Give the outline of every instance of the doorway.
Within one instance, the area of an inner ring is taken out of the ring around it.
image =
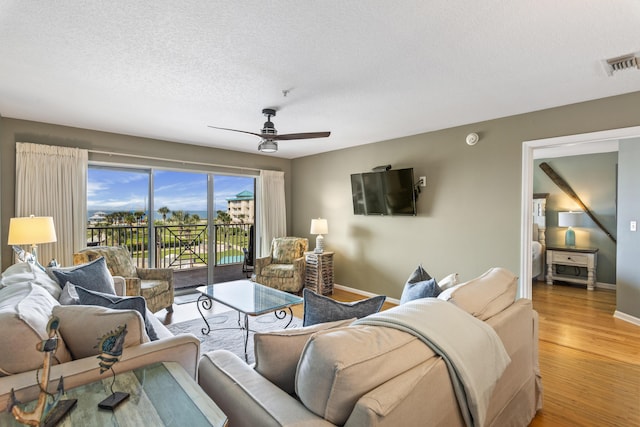
[[[532,218],[533,214],[531,201],[533,197],[533,168],[535,158],[556,157],[563,155],[591,154],[595,153],[617,151],[618,140],[640,137],[640,126],[582,134],[527,141],[523,141],[522,162],[521,221],[521,252],[519,297],[532,299],[532,249],[529,243],[532,232]]]

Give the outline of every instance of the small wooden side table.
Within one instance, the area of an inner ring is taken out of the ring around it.
[[[305,287],[321,295],[328,295],[333,293],[334,277],[334,271],[333,260],[334,252],[329,252],[325,251],[325,253],[305,252],[306,269],[305,272]]]
[[[547,265],[547,270],[546,283],[552,285],[554,280],[564,281],[573,283],[586,284],[588,290],[594,290],[596,281],[597,254],[598,248],[560,247],[547,247],[546,253]],[[587,271],[587,278],[576,275],[569,275],[558,272],[558,266],[570,266],[578,268],[585,268]]]

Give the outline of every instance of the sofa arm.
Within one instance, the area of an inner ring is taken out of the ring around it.
[[[124,372],[154,363],[167,361],[179,363],[193,379],[197,379],[197,366],[199,357],[200,341],[192,334],[182,334],[176,336],[142,344],[138,346],[127,347],[124,351],[119,362],[114,365],[115,373]],[[95,356],[91,356],[57,365],[51,367],[49,390],[55,390],[60,376],[64,377],[64,387],[68,389],[106,378],[107,373],[100,375],[98,360]],[[39,386],[36,381],[37,371],[34,370],[0,378],[0,408],[6,408],[8,403],[11,389],[15,389],[17,398],[21,401],[25,402],[38,398]]]
[[[266,256],[268,257],[264,257],[255,259],[254,271],[256,275],[260,274],[262,269],[268,265],[272,263],[272,257],[270,256]]]
[[[116,294],[116,295],[121,296],[125,296],[126,294],[126,281],[124,277],[118,276],[113,276],[114,286]]]
[[[201,387],[214,401],[227,416],[231,426],[261,426],[268,427],[301,426],[334,426],[332,424],[308,410],[300,402],[260,375],[235,354],[225,350],[217,350],[206,354],[201,358],[198,370],[198,381]]]

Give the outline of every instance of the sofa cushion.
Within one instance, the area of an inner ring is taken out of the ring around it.
[[[347,326],[356,319],[350,319],[318,324],[300,328],[295,328],[254,334],[255,370],[287,393],[291,394],[295,393],[295,377],[297,365],[304,347],[311,335],[319,331]]]
[[[481,320],[486,320],[510,306],[515,300],[517,289],[517,276],[503,268],[496,267],[489,270],[480,276],[469,281],[452,287],[442,292],[437,298],[452,302],[464,310]]]
[[[441,291],[443,291],[456,285],[460,282],[459,281],[458,277],[459,277],[458,273],[451,273],[440,280],[438,281],[438,285]]]
[[[33,284],[40,286],[52,295],[58,301],[61,291],[61,286],[43,270],[31,263],[25,262],[19,262],[9,267],[2,273],[2,277],[0,280],[0,289],[7,286],[15,284],[31,282]]]
[[[434,355],[433,351],[413,335],[396,329],[374,326],[350,326],[342,328],[317,332],[310,337],[303,351],[297,368],[296,379],[296,392],[299,399],[310,411],[334,424],[343,425],[352,411],[358,399],[381,384],[418,365]]]
[[[135,310],[139,312],[143,319],[145,325],[145,329],[151,341],[154,341],[158,339],[153,327],[147,320],[147,310],[145,298],[138,296],[117,296],[109,294],[87,290],[79,286],[76,286],[68,282],[66,286],[71,286],[75,287],[81,305],[96,305],[108,308],[120,310]]]
[[[142,316],[135,310],[118,310],[97,306],[75,305],[59,305],[53,308],[53,312],[60,320],[60,332],[66,344],[74,359],[99,355],[98,345],[102,337],[113,332],[119,327],[125,324],[127,325],[127,333],[125,339],[124,348],[138,345],[150,341],[146,333]]]
[[[40,368],[44,360],[44,354],[36,349],[36,345],[42,341],[48,339],[47,326],[52,314],[52,309],[60,304],[45,290],[40,286],[26,281],[26,283],[16,284],[0,289],[0,352],[0,375],[10,375]],[[59,339],[54,359],[54,364],[67,362],[71,360],[71,356],[63,339]]]
[[[387,296],[382,295],[351,303],[343,303],[318,294],[306,288],[303,290],[304,306],[304,313],[303,326],[309,326],[315,324],[355,318],[360,318],[378,312],[381,308]]]
[[[77,266],[66,268],[49,268],[48,270],[57,280],[61,288],[68,282],[70,282],[78,286],[91,290],[116,295],[113,279],[106,265],[105,258],[101,257],[88,263]]]

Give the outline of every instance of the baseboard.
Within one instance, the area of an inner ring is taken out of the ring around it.
[[[353,288],[348,287],[341,285],[334,284],[334,288],[346,291],[352,293],[364,296],[369,298],[371,297],[378,296],[378,294],[373,293]],[[393,298],[391,298],[387,296],[386,301],[398,305],[400,304],[400,300]]]
[[[615,284],[598,282],[595,285],[596,288],[611,290],[615,290],[614,291],[617,289]]]
[[[638,318],[616,310],[614,313],[614,318],[615,318],[631,323],[635,325],[640,326],[640,318]]]

